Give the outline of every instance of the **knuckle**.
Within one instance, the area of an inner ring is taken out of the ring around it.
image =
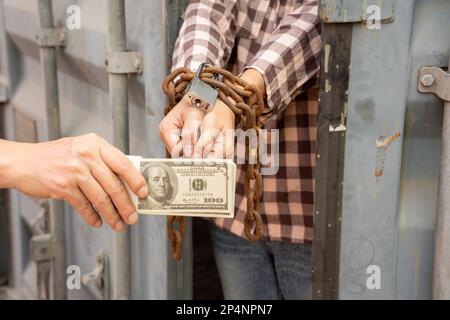
[[[64,199],[71,195],[71,191],[73,188],[73,182],[68,177],[62,176],[58,177],[54,180],[55,198],[59,198],[59,195]]]
[[[114,229],[116,224],[121,220],[120,216],[117,213],[115,209],[111,208],[102,208],[96,205],[94,206],[97,208],[97,212],[102,216],[108,225],[109,225]]]
[[[136,181],[135,185],[133,187],[133,191],[137,192],[142,188],[146,186],[147,186],[147,184],[145,178],[141,175],[143,174],[139,174],[138,179]]]
[[[87,159],[89,159],[93,157],[94,155],[94,149],[87,143],[77,143],[73,146],[72,150],[72,154],[78,158]]]
[[[110,189],[111,195],[113,195],[115,196],[123,194],[126,191],[124,186],[122,182],[118,179],[114,179],[111,183]]]
[[[93,133],[90,133],[86,134],[82,137],[88,141],[96,141],[100,139],[100,136],[96,135],[98,134]]]
[[[106,194],[101,194],[100,197],[99,195],[95,201],[95,203],[96,207],[101,208],[108,208],[111,203],[111,201],[108,195]]]
[[[83,171],[83,163],[77,159],[71,159],[67,161],[66,165],[66,169],[69,173],[77,175],[82,173]]]
[[[85,201],[85,202],[80,203],[77,209],[79,213],[88,224],[94,224],[97,220],[98,215],[97,214],[92,207],[90,203]]]
[[[93,179],[91,174],[80,174],[77,180],[79,185],[84,185],[91,184]]]
[[[165,117],[161,122],[160,121],[159,128],[160,134],[164,134],[163,133],[167,128],[167,121]]]
[[[129,162],[128,164],[127,160],[123,159],[123,160],[118,161],[117,166],[117,172],[120,176],[121,175],[125,173],[129,170]]]
[[[95,216],[95,215],[92,209],[91,203],[88,201],[83,201],[79,203],[78,208],[80,212],[81,213],[85,213],[87,217],[88,216]]]
[[[128,204],[128,206],[120,211],[122,217],[128,218],[130,216],[135,212],[136,212],[136,208],[135,210],[134,206],[129,206]]]

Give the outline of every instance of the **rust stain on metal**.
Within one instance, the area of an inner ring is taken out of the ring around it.
[[[333,7],[332,3],[327,1],[328,2],[322,2],[321,7],[320,5],[320,10],[319,14],[322,21],[326,22],[330,21],[330,19],[332,16],[333,11]]]
[[[399,137],[401,136],[400,132],[396,132],[395,134],[387,137],[382,136],[377,138],[376,140],[376,144],[377,148],[386,148],[394,141]]]
[[[387,154],[387,150],[390,144],[391,144],[397,139],[401,136],[400,132],[396,132],[396,133],[390,136],[381,136],[376,139],[376,147],[377,149],[376,160],[375,177],[380,178],[383,174],[384,171],[385,161]]]

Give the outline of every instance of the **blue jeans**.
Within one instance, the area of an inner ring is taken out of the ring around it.
[[[292,300],[311,299],[312,282],[311,277],[311,245],[282,242],[261,241],[251,242],[219,228],[210,223],[210,230],[216,262],[221,280],[225,299],[230,300],[238,299],[259,300],[272,300],[281,299]]]

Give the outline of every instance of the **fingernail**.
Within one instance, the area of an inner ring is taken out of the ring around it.
[[[131,224],[135,224],[138,220],[138,215],[136,211],[135,213],[131,214],[128,218],[128,223]]]
[[[96,228],[100,228],[102,226],[102,222],[100,219],[96,221],[94,225],[95,227]]]
[[[121,231],[125,228],[125,224],[121,221],[118,221],[115,226],[115,228],[117,231]]]
[[[147,186],[142,187],[140,190],[139,188],[138,194],[139,198],[146,198],[148,195],[148,190]]]

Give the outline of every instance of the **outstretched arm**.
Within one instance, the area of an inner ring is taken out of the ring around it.
[[[9,188],[16,189],[28,195],[39,198],[49,198],[67,201],[74,207],[88,224],[98,228],[103,224],[102,217],[113,230],[120,231],[124,229],[125,223],[132,224],[137,222],[138,216],[135,208],[122,181],[124,181],[138,197],[145,198],[148,193],[147,185],[144,179],[122,152],[109,144],[102,138],[94,134],[88,134],[83,136],[66,138],[48,142],[33,144],[20,143],[0,140],[0,188]]]

